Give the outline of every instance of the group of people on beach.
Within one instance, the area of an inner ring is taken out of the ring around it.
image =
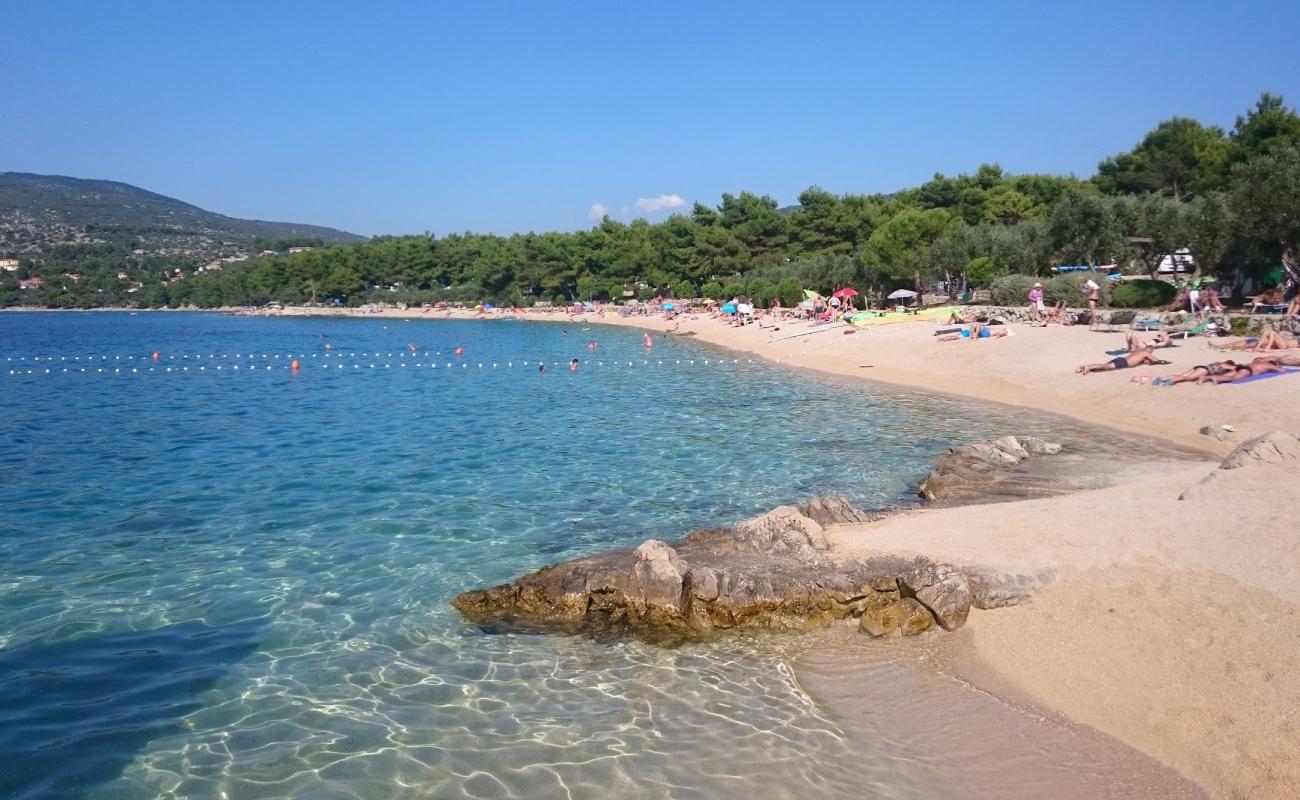
[[[1248,363],[1240,363],[1230,358],[1195,366],[1181,374],[1152,378],[1152,385],[1175,385],[1181,383],[1213,384],[1242,382],[1248,379],[1274,373],[1285,373],[1290,368],[1300,367],[1300,354],[1272,352],[1270,354],[1257,356]],[[1166,365],[1171,362],[1156,357],[1156,349],[1175,346],[1166,333],[1158,333],[1151,342],[1142,341],[1134,332],[1127,336],[1127,351],[1107,361],[1079,366],[1075,371],[1080,374],[1086,374],[1138,367]],[[1300,349],[1300,343],[1293,336],[1274,331],[1263,339],[1246,339],[1215,349],[1228,350],[1283,350]]]

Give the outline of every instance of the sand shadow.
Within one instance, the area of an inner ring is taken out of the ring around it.
[[[95,787],[116,778],[152,740],[182,731],[181,718],[200,707],[199,695],[212,687],[228,668],[256,650],[256,632],[265,622],[259,621],[214,628],[195,621],[144,631],[85,637],[52,644],[33,642],[0,653],[0,753],[4,754],[0,778],[0,798],[80,798]]]

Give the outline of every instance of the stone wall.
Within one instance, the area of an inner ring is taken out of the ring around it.
[[[1009,323],[1027,324],[1031,321],[1027,305],[1017,306],[973,305],[962,307],[962,313],[974,312],[980,320],[997,318]],[[1225,316],[1231,320],[1244,319],[1259,324],[1263,330],[1273,329],[1300,335],[1300,317],[1287,318],[1277,315],[1231,313]],[[1190,316],[1185,312],[1170,312],[1157,309],[1136,309],[1136,319],[1156,319],[1166,326],[1189,322]],[[1111,314],[1132,310],[1124,309],[1100,308],[1097,313],[1102,322],[1106,321]],[[1081,313],[1086,313],[1087,309],[1067,308],[1066,312],[1071,320]]]

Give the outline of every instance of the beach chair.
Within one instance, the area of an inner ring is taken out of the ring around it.
[[[1272,304],[1261,304],[1257,303],[1252,305],[1251,314],[1280,314],[1284,312],[1288,306],[1288,303]]]

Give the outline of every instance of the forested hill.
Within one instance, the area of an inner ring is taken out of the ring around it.
[[[182,201],[119,182],[13,172],[0,172],[0,258],[40,254],[59,244],[103,242],[127,236],[135,248],[149,254],[213,257],[250,249],[256,239],[302,239],[327,244],[358,242],[364,237],[327,227],[281,222],[239,219],[207,211]]]
[[[798,206],[783,208],[770,196],[742,191],[656,222],[606,218],[589,230],[519,234],[382,237],[320,248],[326,240],[263,239],[248,256],[225,251],[236,234],[183,234],[221,244],[220,260],[199,261],[183,250],[159,250],[157,241],[204,224],[237,223],[243,239],[285,231],[222,217],[121,185],[0,175],[0,220],[3,224],[5,183],[22,179],[131,192],[126,198],[103,197],[97,203],[118,208],[108,222],[146,218],[141,209],[163,209],[156,229],[81,228],[45,252],[12,254],[13,239],[0,239],[0,306],[92,307],[225,306],[268,303],[486,301],[518,305],[655,296],[719,298],[747,294],[762,306],[779,296],[785,304],[799,301],[807,288],[825,293],[847,286],[880,298],[895,288],[921,289],[926,283],[990,290],[998,302],[1021,301],[1035,278],[1049,278],[1055,265],[1118,264],[1128,273],[1156,275],[1166,254],[1190,255],[1200,275],[1213,275],[1231,289],[1273,286],[1285,276],[1300,284],[1300,116],[1277,96],[1265,94],[1227,130],[1180,116],[1160,122],[1129,150],[1103,159],[1093,177],[1006,173],[996,163],[980,165],[972,174],[942,175],[890,194],[833,194],[815,186],[798,195]],[[1046,283],[1048,301],[1075,301],[1081,280],[1067,275]],[[73,188],[51,195],[88,204]],[[60,220],[57,203],[45,202],[43,213]]]

